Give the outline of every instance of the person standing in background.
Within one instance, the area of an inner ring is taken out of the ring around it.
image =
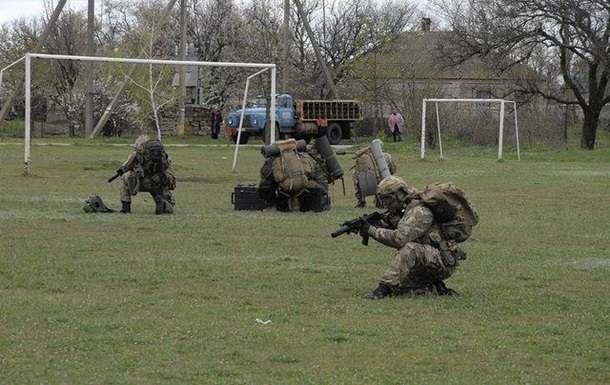
[[[218,106],[214,105],[212,109],[211,116],[211,138],[214,139],[218,139],[218,137],[220,130],[222,122],[222,115],[220,110]]]
[[[388,127],[392,135],[394,142],[398,142],[402,141],[402,135],[401,137],[403,126],[404,120],[402,116],[395,106],[392,110],[392,112],[388,118]]]

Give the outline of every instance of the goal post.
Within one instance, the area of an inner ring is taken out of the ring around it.
[[[242,102],[242,106],[238,128],[237,138],[236,139],[234,157],[232,167],[232,171],[235,171],[239,147],[241,142],[241,138],[244,118],[249,87],[250,80],[255,77],[267,71],[270,68],[265,68],[247,77],[244,90],[244,94]],[[271,130],[270,135],[270,140],[272,144],[275,140],[275,130]],[[272,97],[273,100],[271,102],[270,107],[274,108],[275,104],[275,97]],[[274,114],[270,116],[275,116],[275,109],[272,109],[273,113]],[[272,123],[275,119],[271,118],[270,120]]]
[[[276,92],[276,65],[269,63],[250,63],[228,62],[211,62],[189,61],[160,60],[150,59],[122,58],[85,56],[65,55],[34,53],[28,53],[24,55],[25,63],[25,155],[24,166],[26,175],[30,175],[30,163],[31,127],[30,123],[31,115],[31,63],[32,59],[45,59],[68,60],[91,62],[114,62],[119,63],[150,64],[180,66],[206,66],[227,67],[250,68],[271,70],[271,92],[274,96]],[[271,116],[275,116],[275,99],[271,98],[270,111]],[[272,131],[272,141],[274,138],[274,131]]]
[[[425,143],[427,104],[429,102],[435,103],[435,107],[438,138],[439,142],[440,158],[443,158],[443,152],[441,135],[440,120],[438,109],[438,103],[451,102],[463,102],[486,103],[500,103],[500,108],[498,144],[498,160],[502,160],[503,152],[504,120],[505,114],[505,104],[513,105],[514,117],[515,134],[517,153],[517,158],[520,162],[520,151],[518,129],[517,109],[516,102],[502,99],[456,99],[458,98],[448,99],[424,98],[422,108],[421,145],[421,159],[425,159]]]

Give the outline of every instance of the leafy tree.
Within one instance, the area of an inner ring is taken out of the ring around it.
[[[520,85],[521,91],[530,94],[537,94],[562,104],[579,106],[584,116],[580,146],[585,149],[594,149],[597,131],[602,110],[610,101],[610,88],[608,84],[610,74],[610,3],[606,0],[492,0],[486,1],[470,0],[465,2],[444,3],[443,8],[450,19],[456,38],[447,54],[456,64],[474,55],[494,60],[505,70],[509,70],[519,64],[525,64],[536,67],[551,77],[548,83],[529,81]]]
[[[37,18],[28,19],[23,18],[0,25],[0,67],[3,68],[23,58],[24,54],[31,51],[35,47],[40,36],[40,32],[43,28],[41,19]],[[23,62],[14,66],[3,74],[0,95],[0,107],[9,94],[15,90],[20,80],[24,78]],[[23,119],[24,98],[22,90],[18,90],[17,98],[14,102],[12,106],[13,111],[19,110],[18,116]],[[33,88],[41,90],[45,83],[43,79],[39,76],[34,76],[31,80]],[[34,63],[33,70],[40,68],[40,63]]]

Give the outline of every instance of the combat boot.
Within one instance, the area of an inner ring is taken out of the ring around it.
[[[131,213],[131,202],[121,201],[122,207],[123,208],[119,211],[122,213]]]
[[[434,285],[437,295],[442,296],[440,295],[455,296],[459,296],[458,292],[452,289],[447,287],[443,281],[440,281],[434,284]]]
[[[158,195],[154,197],[155,205],[155,213],[156,215],[165,214],[169,214],[173,213],[173,207],[171,203],[164,199],[159,195]]]
[[[379,285],[373,292],[369,293],[364,296],[365,299],[376,300],[382,299],[388,297],[392,294],[392,288],[391,286],[383,282],[379,284]]]
[[[164,213],[168,214],[172,214],[173,212],[173,206],[169,201],[165,200],[164,201]]]
[[[157,195],[153,198],[155,202],[155,213],[156,215],[163,214],[165,211],[165,203],[163,199],[160,195]]]

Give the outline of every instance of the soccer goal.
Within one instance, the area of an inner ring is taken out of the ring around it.
[[[423,99],[422,112],[421,145],[421,159],[425,159],[425,143],[427,103],[434,103],[435,107],[438,139],[439,144],[440,158],[443,158],[443,151],[441,133],[440,117],[438,109],[438,104],[441,103],[453,102],[482,103],[488,103],[492,104],[496,103],[500,103],[498,138],[498,160],[502,159],[503,153],[504,120],[505,116],[505,105],[508,104],[512,106],[514,115],[514,120],[515,134],[517,153],[517,158],[520,162],[520,152],[519,143],[518,126],[516,102],[502,99],[433,99]]]
[[[25,150],[24,171],[26,175],[30,175],[31,133],[31,128],[30,124],[31,116],[31,65],[32,59],[61,60],[69,60],[89,62],[107,62],[139,64],[148,64],[178,66],[206,66],[229,67],[264,69],[271,71],[271,94],[275,96],[276,90],[276,65],[268,63],[251,63],[217,62],[181,61],[147,59],[125,58],[99,57],[32,53],[27,53],[25,56],[0,72],[0,81],[2,78],[2,73],[10,67],[22,60],[26,61],[25,62]],[[275,117],[275,99],[271,97],[270,110],[270,115]],[[274,141],[274,132],[271,130],[271,140]]]

